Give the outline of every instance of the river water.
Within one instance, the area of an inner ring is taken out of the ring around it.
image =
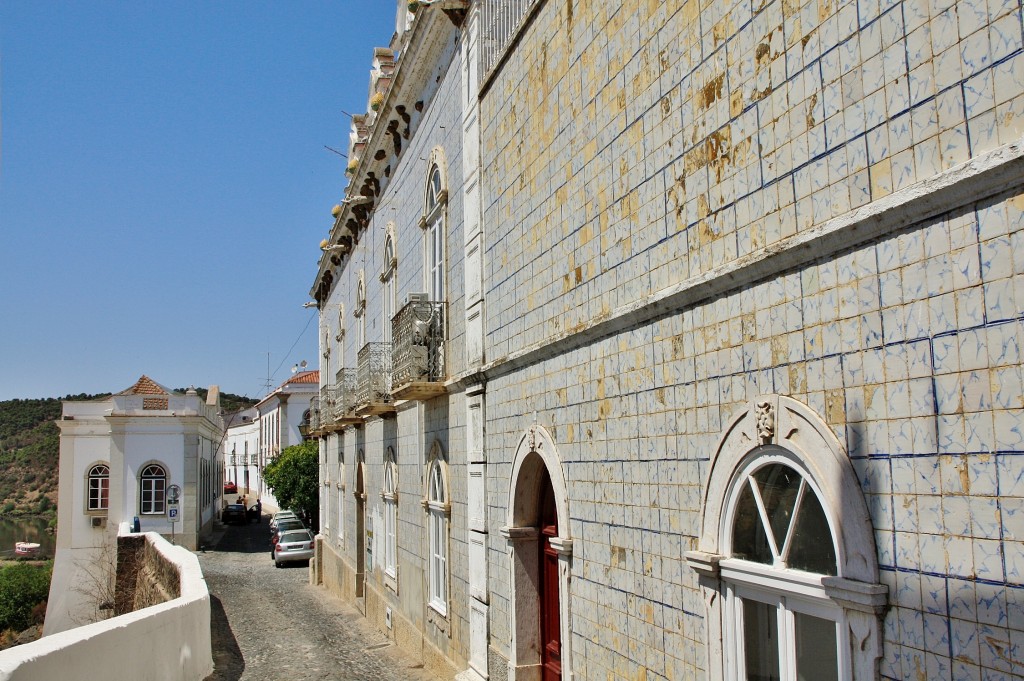
[[[42,518],[33,518],[0,518],[0,558],[14,558],[15,543],[19,541],[26,541],[41,544],[39,558],[53,558],[55,550],[56,535],[46,532],[47,520]]]

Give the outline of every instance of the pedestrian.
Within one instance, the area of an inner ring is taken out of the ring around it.
[[[261,523],[262,513],[262,505],[261,500],[262,499],[258,498],[255,506],[256,510],[256,520],[257,524]]]

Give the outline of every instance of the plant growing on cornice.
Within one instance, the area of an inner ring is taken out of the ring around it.
[[[375,92],[370,99],[370,107],[373,111],[377,111],[384,101],[384,94],[381,92]]]
[[[354,174],[358,166],[359,160],[354,158],[349,160],[346,169],[346,174],[350,175]]]
[[[419,6],[419,0],[409,0],[408,5],[408,11],[412,13],[416,12]]]

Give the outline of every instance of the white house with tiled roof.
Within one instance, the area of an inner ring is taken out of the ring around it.
[[[257,414],[254,420],[258,423],[257,450],[254,456],[251,452],[246,466],[238,466],[239,477],[235,479],[240,492],[244,490],[250,502],[257,498],[272,506],[278,505],[273,493],[264,483],[262,475],[263,468],[286,447],[302,443],[303,437],[299,426],[309,425],[311,403],[319,395],[319,370],[297,372],[282,383],[259,402],[255,407]],[[243,426],[238,429],[230,428],[227,449],[230,453],[234,441],[233,437],[245,438]]]
[[[58,425],[60,429],[59,487],[57,547],[45,626],[47,636],[100,618],[106,595],[111,593],[118,525],[138,520],[141,531],[154,531],[193,551],[199,546],[200,538],[210,530],[219,509],[223,478],[222,421],[218,413],[218,391],[212,387],[206,402],[193,390],[178,394],[143,375],[133,386],[109,397],[90,401],[65,401]],[[175,485],[181,491],[176,504],[168,491]]]

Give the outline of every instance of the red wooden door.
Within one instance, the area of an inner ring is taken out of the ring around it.
[[[541,543],[540,558],[540,590],[542,661],[542,681],[561,681],[561,657],[558,555],[550,545],[549,538],[558,536],[557,513],[555,506],[553,490],[549,479],[545,477],[541,505],[540,539]]]

